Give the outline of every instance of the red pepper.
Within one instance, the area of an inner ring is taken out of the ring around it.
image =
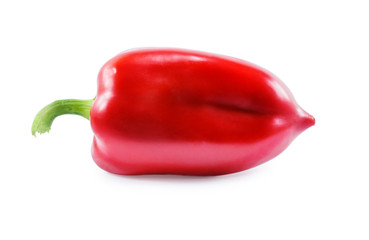
[[[274,75],[259,67],[239,59],[194,51],[174,49],[143,49],[124,52],[111,59],[101,69],[98,78],[98,92],[95,100],[59,100],[46,107],[36,116],[31,133],[48,131],[54,118],[62,114],[78,114],[90,120],[95,136],[93,142],[92,155],[97,165],[111,173],[132,175],[139,174],[219,175],[241,171],[253,167],[273,158],[284,150],[298,134],[315,123],[314,118],[299,107],[288,88]]]

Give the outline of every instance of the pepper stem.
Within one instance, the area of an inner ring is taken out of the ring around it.
[[[89,120],[90,116],[90,110],[95,99],[90,100],[67,99],[63,100],[58,100],[51,103],[40,110],[34,119],[32,126],[32,135],[36,136],[37,132],[41,134],[49,131],[53,122],[55,118],[61,115],[68,114],[73,114],[81,116]]]

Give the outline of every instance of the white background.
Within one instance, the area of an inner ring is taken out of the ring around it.
[[[215,1],[188,0],[184,1],[75,1],[21,1],[1,0],[0,5],[0,105],[1,109],[0,162],[0,239],[252,239],[369,239],[369,197],[368,193],[369,173],[368,135],[369,131],[368,95],[369,69],[369,8],[366,1]],[[282,154],[264,165],[239,173],[216,177],[149,176],[126,177],[109,174],[98,168],[91,158],[90,151],[93,133],[87,120],[77,116],[62,116],[55,121],[50,133],[35,137],[31,136],[32,119],[41,108],[55,99],[77,98],[86,99],[96,96],[96,75],[104,63],[119,52],[136,47],[174,47],[192,49],[228,55],[251,61],[273,72],[287,84],[301,106],[316,118],[316,125],[300,135]]]

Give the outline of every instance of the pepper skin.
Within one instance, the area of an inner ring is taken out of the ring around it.
[[[139,49],[121,53],[106,63],[102,68],[98,76],[98,91],[90,113],[91,126],[95,134],[91,155],[99,167],[111,173],[128,175],[147,174],[215,175],[238,172],[259,165],[276,156],[284,150],[298,134],[315,123],[314,118],[299,107],[291,93],[277,77],[265,70],[248,62],[234,58],[194,51],[175,49]]]

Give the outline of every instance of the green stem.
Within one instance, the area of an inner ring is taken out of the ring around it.
[[[37,132],[41,134],[49,131],[53,122],[55,118],[61,115],[68,114],[72,114],[79,115],[89,120],[90,116],[90,111],[93,102],[95,98],[91,100],[68,99],[62,100],[58,100],[53,102],[45,107],[39,111],[34,120],[32,126],[32,135],[36,136]]]

